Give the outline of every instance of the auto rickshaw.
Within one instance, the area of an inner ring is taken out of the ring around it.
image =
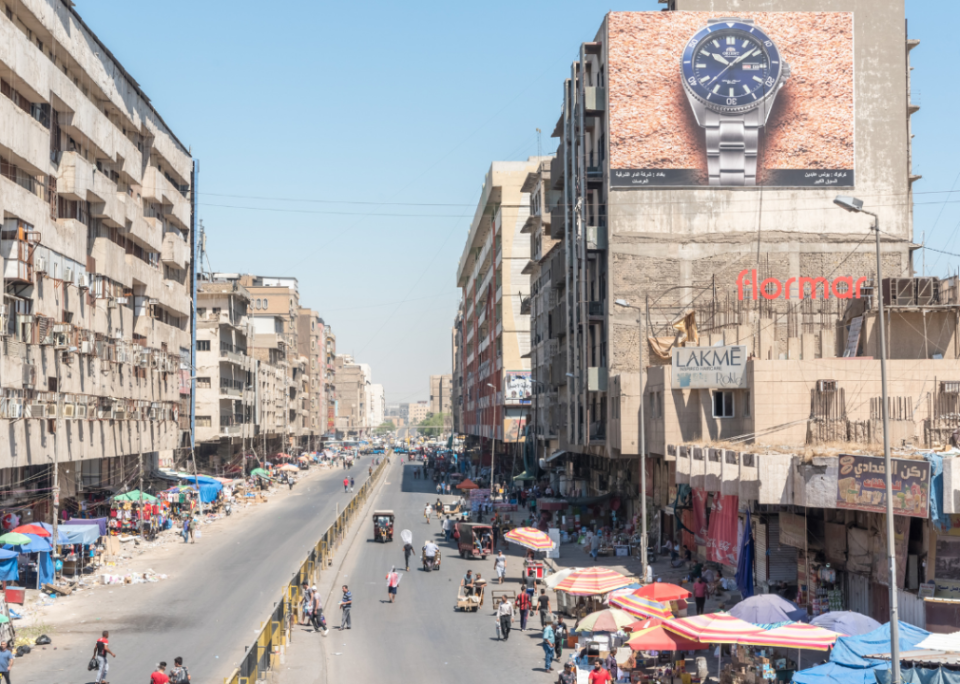
[[[384,542],[393,541],[393,533],[395,516],[393,510],[378,510],[373,512],[374,540],[380,542]]]
[[[487,555],[493,552],[493,544],[492,527],[488,525],[475,523],[457,522],[456,527],[458,539],[458,548],[461,558],[479,557],[486,560]]]

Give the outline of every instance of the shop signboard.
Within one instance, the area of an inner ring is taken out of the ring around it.
[[[885,463],[883,458],[870,456],[841,454],[839,458],[839,467],[837,497],[837,508],[886,513]],[[929,514],[930,463],[922,460],[892,459],[892,488],[894,496],[893,507],[895,515],[927,518]]]
[[[504,403],[508,405],[528,405],[531,403],[532,391],[532,380],[530,371],[506,371],[504,381],[504,390],[503,395]]]
[[[746,346],[737,345],[713,347],[673,347],[672,352],[672,378],[671,385],[673,389],[708,389],[713,388],[734,389],[747,387],[746,367],[748,355]]]
[[[754,186],[814,188],[854,186],[855,105],[854,90],[854,16],[852,12],[738,12],[735,17],[717,12],[612,12],[606,16],[609,36],[606,102],[610,129],[610,184],[616,190],[674,187],[715,187]]]

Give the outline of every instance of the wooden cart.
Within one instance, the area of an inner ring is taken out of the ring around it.
[[[456,609],[466,612],[471,611],[476,613],[483,604],[486,584],[486,580],[481,579],[475,582],[474,593],[472,596],[465,595],[463,584],[458,586],[458,593],[456,605]]]

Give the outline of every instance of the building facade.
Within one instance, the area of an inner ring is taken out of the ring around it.
[[[451,412],[454,397],[452,391],[452,375],[431,375],[429,379],[430,391],[430,396],[429,403],[430,413],[437,414],[441,413],[448,414]]]
[[[355,363],[351,355],[337,355],[334,368],[337,400],[337,409],[336,428],[338,437],[358,438],[367,435],[369,428],[369,418],[367,405],[368,397],[368,385],[370,384],[369,367],[364,364]]]
[[[371,430],[374,430],[384,422],[385,418],[385,406],[384,389],[383,385],[374,383],[367,386],[367,409],[368,415],[367,424]]]
[[[53,464],[58,463],[61,506],[77,508],[85,497],[126,487],[160,464],[173,465],[175,450],[189,446],[189,409],[189,376],[180,361],[189,361],[191,344],[192,195],[193,159],[137,84],[86,25],[70,3],[56,0],[10,4],[0,16],[0,233],[4,286],[1,314],[0,415],[6,436],[0,449],[1,506],[27,505],[22,519],[49,519],[52,500],[36,493],[52,491]]]
[[[426,418],[430,414],[429,405],[427,401],[422,401],[408,404],[408,409],[406,421],[407,425],[412,426],[416,426]]]

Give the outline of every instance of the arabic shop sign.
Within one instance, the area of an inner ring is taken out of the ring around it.
[[[879,457],[856,455],[840,455],[839,460],[837,508],[868,511],[882,513],[886,512],[886,474],[884,460]],[[895,515],[919,517],[929,517],[930,466],[927,461],[899,459],[892,459],[892,477],[893,507]]]
[[[674,347],[672,351],[672,389],[724,388],[728,389],[747,388],[746,372],[747,350],[746,346],[724,346],[720,347]]]

